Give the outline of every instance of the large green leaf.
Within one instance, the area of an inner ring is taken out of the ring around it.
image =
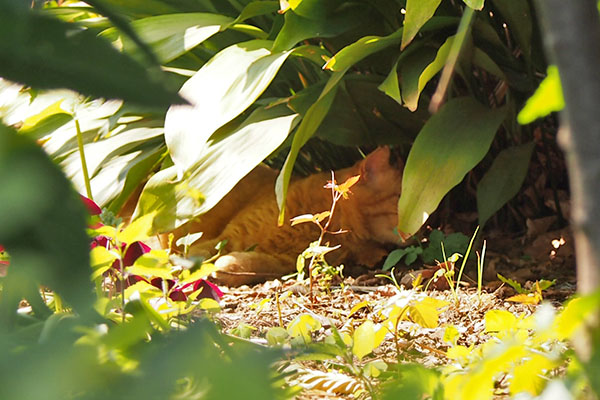
[[[285,105],[267,109],[263,108],[255,110],[240,126],[233,128],[225,127],[217,132],[207,145],[207,149],[199,159],[193,172],[182,181],[176,181],[176,168],[172,167],[156,174],[150,179],[141,196],[136,215],[143,215],[154,211],[158,212],[154,221],[154,229],[158,231],[168,231],[186,222],[193,217],[205,212],[211,208],[234,187],[236,183],[281,145],[298,121],[298,114],[290,114]]]
[[[123,33],[144,53],[144,61],[153,66],[158,66],[159,62],[152,50],[139,36],[135,30],[131,26],[127,18],[126,18],[114,9],[108,3],[103,0],[88,0],[87,3],[93,7],[99,13],[103,15],[117,28]]]
[[[531,54],[531,44],[533,27],[532,26],[533,19],[531,13],[528,1],[515,1],[493,0],[492,1],[494,8],[499,12],[506,22],[508,31],[513,36],[520,47],[525,57],[529,58]]]
[[[447,192],[459,183],[463,178],[486,154],[497,130],[504,118],[504,109],[490,110],[468,97],[450,99],[425,125],[417,137],[407,159],[402,182],[402,192],[398,206],[399,232],[409,236],[418,230],[436,208]]]
[[[89,240],[85,231],[86,220],[83,205],[60,170],[50,161],[42,149],[31,140],[0,124],[0,181],[2,185],[0,192],[0,241],[11,254],[11,264],[6,277],[3,281],[3,291],[0,300],[0,320],[4,329],[10,329],[6,322],[16,319],[19,302],[25,297],[33,307],[37,317],[42,317],[46,307],[40,298],[38,285],[42,283],[56,292],[81,314],[91,312],[92,302],[92,286],[89,277],[91,270],[89,266]]]
[[[404,33],[402,37],[401,49],[404,49],[414,38],[425,23],[433,16],[441,1],[442,0],[407,0],[406,5],[406,14],[404,24]]]
[[[133,191],[132,185],[139,184],[144,177],[143,172],[148,173],[150,169],[165,150],[163,138],[162,119],[132,115],[127,107],[122,107],[122,101],[85,100],[75,92],[64,90],[54,90],[32,94],[23,90],[17,98],[24,97],[25,102],[11,109],[12,113],[7,120],[14,124],[21,125],[19,133],[41,141],[46,152],[58,163],[80,193],[85,193],[81,162],[77,146],[76,129],[74,119],[78,121],[81,130],[94,199],[100,206],[106,206],[108,202],[117,197],[122,197],[125,183],[129,182],[126,195]],[[54,126],[51,122],[58,116],[65,117]],[[10,95],[10,92],[0,90],[0,94]],[[116,119],[124,113],[127,117]]]
[[[94,201],[102,207],[106,206],[109,202],[120,195],[131,170],[140,165],[146,165],[140,168],[149,168],[165,149],[162,140],[151,140],[156,134],[149,132],[148,138],[133,142],[129,146],[115,147],[112,152],[110,146],[117,146],[117,143],[103,143],[103,151],[109,151],[105,158],[94,157],[94,147],[87,146],[85,151],[86,157],[90,157],[94,163],[98,162],[96,170],[90,170],[90,180]],[[74,152],[63,162],[67,175],[80,193],[85,193],[85,185],[81,171],[81,166],[78,152]]]
[[[381,84],[378,88],[393,99],[400,104],[402,104],[402,100],[400,92],[400,89],[398,77],[398,73],[397,69],[399,60],[397,60],[394,64],[388,75]]]
[[[354,28],[364,21],[364,15],[368,11],[368,7],[363,4],[350,4],[349,6],[342,9],[325,20],[321,19],[312,19],[299,15],[289,9],[285,14],[285,21],[283,26],[276,38],[272,49],[274,52],[288,50],[303,40],[319,37],[333,37],[350,30]]]
[[[254,17],[272,13],[279,9],[279,5],[277,1],[252,1],[246,5],[242,11],[238,16],[232,23],[239,23]]]
[[[233,18],[216,14],[200,13],[188,13],[184,14],[170,14],[155,16],[134,21],[131,25],[136,32],[144,41],[150,45],[162,63],[167,63],[188,51],[226,27],[233,22]],[[112,40],[120,40],[124,51],[139,58],[139,46],[126,36],[120,35],[116,28],[109,28],[100,35]]]
[[[340,0],[330,0],[326,1],[318,0],[292,0],[288,1],[289,7],[297,14],[310,19],[324,19],[329,16],[342,1]]]
[[[362,59],[374,53],[396,44],[401,40],[402,34],[402,29],[400,29],[395,32],[385,37],[375,36],[366,36],[351,44],[345,47],[337,53],[327,62],[323,68],[333,71],[341,71],[346,70]]]
[[[173,91],[167,90],[163,83],[163,73],[157,69],[150,72],[127,56],[118,52],[106,41],[95,36],[93,32],[42,14],[31,12],[13,12],[4,9],[0,15],[0,59],[0,75],[11,80],[27,84],[37,88],[55,88],[66,87],[88,95],[109,98],[120,98],[142,105],[164,107],[172,103],[182,103],[181,98]]]
[[[492,215],[517,194],[527,174],[534,143],[532,142],[526,144],[505,149],[497,156],[492,165],[478,184],[477,191],[477,204],[479,215],[479,225],[483,226]]]
[[[404,104],[409,110],[413,111],[417,110],[420,94],[428,82],[442,69],[450,49],[452,37],[450,37],[439,49],[436,54],[434,50],[426,47],[406,57],[402,62],[400,66],[400,73],[403,78],[401,85],[401,93]]]
[[[192,105],[173,106],[168,110],[165,121],[165,139],[173,160],[178,170],[178,176],[198,163],[204,155],[209,137],[220,127],[237,116],[245,110],[260,96],[270,83],[291,52],[271,53],[268,49],[273,45],[271,41],[253,40],[247,42],[235,44],[221,51],[207,63],[191,78],[185,83],[180,92],[183,97],[189,101]]]
[[[327,114],[333,102],[338,85],[346,70],[333,73],[317,100],[308,110],[302,120],[294,136],[290,150],[278,177],[276,183],[276,197],[280,212],[278,224],[283,224],[285,213],[285,203],[290,180],[294,164],[301,148],[315,132]]]

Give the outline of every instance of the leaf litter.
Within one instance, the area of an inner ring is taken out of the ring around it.
[[[426,367],[442,368],[452,362],[447,355],[447,350],[455,344],[469,349],[485,344],[492,336],[486,330],[485,313],[492,310],[505,310],[522,319],[532,315],[541,305],[509,301],[509,297],[518,294],[514,288],[499,280],[498,273],[520,282],[523,291],[534,290],[536,281],[555,279],[557,283],[542,291],[545,304],[550,303],[555,309],[560,309],[564,301],[575,292],[574,259],[570,235],[567,230],[543,233],[535,239],[492,240],[496,245],[487,254],[484,290],[478,294],[476,288],[476,277],[463,279],[466,284],[454,295],[448,290],[431,290],[423,291],[395,286],[372,271],[333,282],[329,288],[320,287],[311,305],[306,282],[272,280],[252,287],[225,288],[220,311],[214,317],[223,330],[265,346],[269,345],[268,332],[275,327],[286,328],[301,315],[309,315],[318,328],[309,332],[311,343],[325,343],[335,330],[343,335],[355,333],[367,320],[376,325],[384,322],[383,309],[392,302],[400,302],[409,299],[426,298],[438,300],[446,305],[439,308],[436,321],[430,328],[409,319],[398,320],[397,330],[402,333],[396,342],[389,332],[383,341],[365,356],[353,363],[376,370],[370,363],[382,362],[387,363],[406,362],[417,363]],[[356,377],[318,361],[291,356],[282,364],[289,383],[303,388],[297,399],[368,398],[364,391],[356,390],[362,384]],[[406,277],[410,272],[407,266],[403,272]],[[239,330],[241,325],[252,329]],[[283,348],[290,350],[289,344]]]

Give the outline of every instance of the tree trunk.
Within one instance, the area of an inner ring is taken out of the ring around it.
[[[558,139],[565,153],[570,181],[572,206],[571,217],[576,249],[578,289],[580,293],[588,293],[600,287],[600,78],[598,68],[600,68],[600,17],[596,0],[565,1],[561,0],[537,0],[537,5],[541,14],[546,46],[550,54],[550,58],[558,67],[566,105],[561,116],[561,126]]]

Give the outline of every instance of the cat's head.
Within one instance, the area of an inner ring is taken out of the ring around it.
[[[398,221],[397,212],[397,204],[401,192],[402,176],[404,165],[401,160],[392,160],[390,147],[379,147],[364,159],[351,168],[351,173],[360,175],[359,181],[351,188],[352,194],[348,200],[354,219],[360,221],[360,227],[354,224],[352,230],[361,237],[383,243],[395,243],[400,239],[395,230]]]

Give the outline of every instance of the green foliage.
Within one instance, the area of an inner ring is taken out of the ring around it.
[[[0,279],[0,398],[88,399],[111,398],[284,398],[273,364],[282,354],[220,333],[209,318],[216,302],[196,297],[206,289],[189,291],[182,297],[183,287],[207,276],[211,263],[178,265],[165,252],[149,252],[126,265],[127,253],[152,230],[171,229],[211,208],[252,168],[274,152],[287,157],[275,189],[282,213],[293,166],[311,137],[352,145],[395,144],[404,149],[415,140],[407,161],[399,208],[401,233],[415,233],[444,196],[485,157],[498,155],[477,195],[483,223],[518,191],[528,159],[530,135],[512,122],[535,85],[531,78],[546,70],[535,31],[529,2],[478,1],[452,2],[448,1],[406,2],[406,20],[399,11],[405,2],[294,1],[279,12],[277,1],[128,1],[48,2],[33,10],[24,2],[0,0],[0,99],[0,117],[6,126],[0,124],[0,241],[8,275]],[[600,306],[599,294],[572,300],[558,316],[546,305],[530,318],[489,310],[485,329],[493,339],[479,346],[464,347],[458,329],[447,328],[448,357],[455,361],[446,368],[432,369],[403,362],[411,345],[411,328],[437,328],[445,302],[414,292],[400,292],[384,304],[370,304],[376,311],[377,321],[360,321],[355,329],[338,330],[332,325],[322,342],[323,323],[312,313],[299,315],[287,325],[271,329],[267,335],[269,344],[289,344],[305,352],[295,357],[329,362],[309,379],[324,385],[333,382],[345,393],[371,397],[492,398],[501,378],[511,396],[526,392],[535,397],[558,386],[581,398],[598,387],[598,343],[587,361],[564,349]],[[83,207],[58,166],[81,193],[84,185],[76,139],[79,130],[87,160],[93,197],[116,213],[138,186],[150,177],[137,208],[138,221],[123,230],[118,225],[98,228],[109,244],[89,250]],[[560,108],[555,69],[548,69],[549,80],[519,117],[525,123]],[[440,237],[433,234],[421,257],[442,261],[441,242],[448,254],[464,252],[469,238]],[[450,100],[431,118],[423,112],[445,67],[445,77],[455,76],[443,90]],[[519,152],[519,168],[501,180],[494,179],[512,151]],[[373,358],[387,336],[395,343],[396,361]],[[419,248],[394,253],[393,258],[416,257]],[[489,155],[490,145],[500,128],[505,133]],[[494,87],[506,83],[507,95],[498,99]],[[555,370],[567,366],[565,381],[553,377]],[[54,88],[68,88],[90,96],[121,100],[100,100]],[[247,336],[253,329],[241,324],[237,334]],[[203,315],[192,324],[191,310]],[[33,142],[41,144],[55,164]],[[179,96],[171,87],[182,87]]]
[[[151,178],[142,195],[136,216],[156,211],[153,230],[170,230],[211,208],[251,169],[271,154],[286,158],[275,188],[283,222],[287,189],[295,163],[313,136],[341,145],[367,146],[396,143],[405,155],[408,144],[418,137],[410,153],[400,212],[403,233],[414,233],[439,202],[486,153],[502,119],[520,106],[535,84],[522,80],[545,68],[528,1],[508,5],[499,1],[469,1],[464,4],[436,0],[427,2],[302,1],[289,3],[270,1],[219,2],[207,0],[169,4],[162,1],[118,3],[113,0],[91,1],[88,6],[67,1],[60,6],[50,3],[32,13],[25,7],[8,7],[7,25],[33,27],[31,35],[42,36],[43,26],[29,23],[37,19],[52,21],[61,34],[44,36],[35,43],[46,43],[61,51],[35,65],[60,66],[61,75],[32,74],[24,67],[15,72],[28,75],[28,82],[36,87],[71,87],[85,94],[124,99],[125,103],[103,103],[55,92],[55,102],[64,97],[70,104],[45,103],[45,107],[23,107],[20,114],[0,109],[0,115],[17,125],[37,115],[37,124],[31,120],[21,129],[35,134],[83,193],[79,156],[70,146],[75,129],[70,117],[81,123],[85,154],[98,154],[89,165],[92,195],[99,204],[117,212],[137,186]],[[425,179],[424,172],[409,179],[424,159],[423,151],[433,156],[434,176],[440,177],[411,195],[412,179]],[[181,87],[179,94],[191,104],[171,106],[166,112],[153,108],[131,108],[131,103],[158,105],[178,100],[158,90],[166,85]],[[451,100],[431,121],[423,107],[433,95],[439,79],[438,95]],[[491,116],[489,122],[477,126],[478,116],[451,104],[463,95],[479,107],[474,113]],[[25,65],[14,52],[36,47],[14,45],[9,40],[0,53],[16,65]],[[502,128],[515,143],[501,143],[502,148],[528,141],[521,130],[507,122]],[[502,79],[510,90],[504,98],[490,101],[493,88]],[[109,105],[116,107],[102,116],[88,119],[81,109],[107,109]],[[502,197],[487,210],[500,208],[514,193],[502,186]],[[26,101],[50,94],[22,90],[19,97]],[[66,32],[74,31],[81,41],[65,40]],[[96,77],[90,80],[83,77],[86,67]],[[500,25],[507,21],[510,39]],[[504,102],[508,106],[501,111],[497,105]],[[39,57],[36,52],[27,50],[27,55]],[[521,47],[516,52],[511,39]],[[449,144],[457,146],[446,153]],[[169,75],[158,70],[158,63]]]
[[[322,286],[327,286],[333,276],[342,276],[343,265],[339,266],[330,266],[325,259],[326,254],[339,248],[339,245],[333,247],[323,243],[325,234],[330,233],[344,234],[343,230],[336,232],[330,232],[328,229],[334,214],[338,201],[348,198],[351,193],[350,188],[359,181],[360,175],[350,177],[343,183],[339,184],[336,182],[334,173],[332,171],[332,179],[325,186],[326,189],[330,189],[332,200],[330,210],[324,211],[315,215],[311,214],[300,215],[291,219],[291,226],[303,223],[311,222],[319,227],[320,233],[318,240],[310,244],[297,258],[297,276],[300,281],[304,280],[305,269],[307,270],[310,281],[310,297],[312,303],[313,297],[313,281],[315,277],[320,277],[320,282]],[[309,260],[308,268],[305,265],[305,260]]]
[[[209,311],[208,299],[191,302],[200,291],[188,294],[186,302],[170,299],[177,288],[194,282],[210,273],[205,269],[178,269],[171,266],[165,252],[150,252],[131,262],[129,254],[138,239],[146,238],[152,219],[151,214],[122,229],[108,226],[97,227],[95,241],[106,240],[107,245],[96,245],[91,252],[92,271],[89,267],[89,241],[86,234],[83,207],[65,178],[37,145],[2,126],[0,133],[0,171],[7,191],[2,191],[0,240],[11,255],[7,276],[1,279],[0,305],[2,324],[0,335],[0,368],[3,372],[0,381],[0,398],[23,398],[67,399],[74,398],[175,398],[179,396],[199,398],[239,398],[247,395],[258,398],[276,398],[283,393],[272,384],[271,364],[276,354],[246,343],[236,343],[217,331],[213,323],[205,319],[194,324],[183,324],[181,318],[196,306]],[[135,274],[153,280],[158,278],[164,282],[162,291],[142,280],[125,289],[125,280]],[[51,313],[48,306],[59,301],[59,294],[73,311]],[[108,280],[113,270],[119,277],[122,294],[114,293],[115,286]],[[55,291],[40,298],[40,282]],[[229,384],[234,371],[243,372],[236,385]],[[95,299],[89,276],[91,272],[98,288]],[[32,306],[32,312],[18,304],[24,299]],[[165,284],[169,279],[177,282],[172,288]],[[174,325],[182,332],[170,331]],[[57,372],[63,377],[56,380]]]
[[[3,39],[0,43],[0,75],[5,78],[31,85],[37,88],[58,88],[67,87],[85,94],[101,97],[126,99],[136,103],[148,106],[163,107],[183,100],[171,89],[167,89],[165,85],[166,80],[162,72],[156,68],[145,68],[117,51],[105,41],[100,39],[93,33],[57,19],[45,13],[32,12],[13,5],[11,0],[3,0],[0,4],[3,10],[0,20],[0,35]]]
[[[546,116],[552,112],[561,111],[564,107],[564,102],[558,69],[557,66],[548,66],[547,75],[541,83],[536,91],[527,102],[518,115],[518,122],[522,124],[529,124],[538,118]]]
[[[457,253],[463,255],[465,254],[469,243],[469,238],[465,235],[459,232],[451,234],[447,236],[443,234],[440,230],[433,230],[429,237],[429,245],[423,252],[422,256],[425,263],[443,262],[445,258],[443,251],[447,254],[450,255]],[[442,250],[442,242],[443,244],[443,250]]]
[[[93,299],[89,274],[89,255],[87,249],[88,239],[84,229],[86,221],[83,206],[67,180],[57,167],[49,160],[44,152],[29,139],[0,124],[0,179],[2,183],[0,194],[0,241],[10,255],[10,267],[4,280],[0,311],[3,329],[10,333],[16,328],[17,320],[21,319],[16,312],[20,301],[25,298],[33,308],[36,319],[43,321],[51,312],[40,297],[37,285],[44,284],[66,300],[70,306],[81,315],[89,318]]]
[[[409,237],[416,232],[436,208],[446,193],[463,179],[466,173],[474,167],[486,154],[497,130],[504,117],[504,110],[489,110],[470,98],[466,97],[451,100],[427,122],[413,144],[403,174],[402,191],[398,206],[399,231],[402,236]],[[421,183],[427,181],[427,186]]]
[[[496,158],[490,168],[480,181],[477,188],[477,197],[479,216],[479,225],[484,226],[488,219],[497,211],[509,200],[517,194],[526,176],[534,144],[535,143],[531,142],[522,145],[504,149]]]
[[[404,263],[407,265],[411,265],[416,260],[418,256],[423,254],[423,248],[419,246],[410,246],[405,248],[393,250],[387,257],[381,269],[385,271],[390,269],[394,266],[405,256]]]

